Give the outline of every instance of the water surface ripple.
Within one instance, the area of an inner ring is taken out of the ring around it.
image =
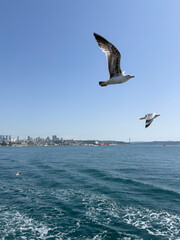
[[[136,146],[72,146],[42,147],[0,147],[0,154],[0,239],[5,240],[31,240],[42,239],[46,240],[75,239],[97,240],[104,239],[122,239],[126,240],[155,239],[180,239],[180,146]],[[23,173],[18,177],[10,176],[18,171]]]

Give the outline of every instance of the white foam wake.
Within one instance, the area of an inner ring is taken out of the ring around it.
[[[20,212],[16,211],[9,211],[7,210],[2,212],[4,213],[0,215],[1,224],[2,228],[1,231],[1,235],[2,239],[6,239],[8,237],[14,239],[16,239],[18,234],[23,239],[27,239],[29,238],[25,236],[31,236],[33,240],[33,236],[37,239],[46,239],[47,234],[48,236],[48,231],[50,230],[46,225],[33,219],[26,216],[27,215],[20,214]]]
[[[125,216],[124,214],[123,218],[123,222],[124,221],[128,224],[132,225],[139,229],[144,229],[151,235],[160,236],[165,237],[169,239],[174,239],[178,237],[180,237],[180,227],[179,229],[180,223],[180,216],[173,214],[163,210],[159,211],[151,210],[147,208],[139,207],[140,208],[132,207],[128,207],[124,209]]]

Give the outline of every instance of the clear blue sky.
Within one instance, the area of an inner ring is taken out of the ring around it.
[[[0,63],[1,101],[0,134],[10,134],[14,136],[26,137],[29,135],[33,137],[38,136],[44,137],[55,134],[66,139],[72,138],[77,139],[107,139],[127,141],[130,137],[132,141],[169,140],[180,140],[180,7],[180,0],[155,0],[149,1],[135,0],[97,0],[90,1],[80,0],[75,1],[43,0],[0,0]],[[126,83],[102,88],[98,85],[99,81],[108,80],[108,74],[106,58],[94,39],[93,31],[103,36],[115,45],[121,53],[121,68],[135,77]],[[148,129],[144,129],[144,121],[138,121],[139,117],[152,112],[161,114]]]

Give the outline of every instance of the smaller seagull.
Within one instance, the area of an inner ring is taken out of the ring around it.
[[[120,53],[113,44],[112,44],[104,38],[98,34],[94,33],[94,36],[99,46],[103,52],[105,52],[107,59],[108,63],[109,75],[109,80],[105,81],[100,81],[99,84],[101,87],[106,86],[112,84],[118,84],[123,83],[134,77],[134,76],[129,75],[125,75],[125,71],[121,71],[120,62],[121,58],[121,54]]]
[[[21,173],[21,171],[17,172],[18,173],[11,175],[14,176],[19,176]]]
[[[152,113],[151,114],[147,114],[143,117],[142,117],[138,119],[141,120],[146,119],[145,128],[149,127],[152,122],[154,119],[155,118],[161,115],[153,113]]]

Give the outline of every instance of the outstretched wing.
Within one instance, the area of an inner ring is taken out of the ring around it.
[[[105,52],[105,53],[107,57],[108,62],[108,66],[110,78],[111,78],[118,75],[122,72],[120,67],[120,63],[121,55],[119,51],[117,50],[115,46],[106,40],[106,39],[99,35],[95,33],[94,34],[95,38],[98,43],[98,44],[103,52]]]
[[[151,113],[153,114],[147,114],[147,115],[146,121],[145,128],[149,127],[152,122],[154,119],[155,113]]]
[[[154,119],[148,119],[150,120],[146,120],[145,127],[145,128],[149,127],[153,120]]]

